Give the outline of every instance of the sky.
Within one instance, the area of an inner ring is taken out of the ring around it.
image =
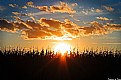
[[[111,49],[115,48],[120,50],[121,48],[121,0],[0,0],[0,48],[8,47],[17,47],[17,46],[25,48],[30,48],[35,47],[40,49],[41,48],[53,48],[57,43],[64,42],[68,44],[73,48],[79,48],[79,50],[83,50],[85,48],[104,48]]]

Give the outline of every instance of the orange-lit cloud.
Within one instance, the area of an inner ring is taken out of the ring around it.
[[[47,35],[48,36],[53,36],[51,34],[42,30],[37,30],[39,29],[35,30],[37,29],[33,30],[23,30],[24,34],[25,32],[24,36],[26,39],[33,38],[38,38],[45,39]]]
[[[28,7],[29,6],[40,10],[43,11],[55,13],[55,12],[66,13],[76,13],[75,9],[74,11],[73,8],[66,3],[64,2],[60,2],[59,5],[55,5],[47,6],[36,6],[32,3],[34,2],[27,2]],[[77,5],[75,2],[74,4],[72,4],[73,7]]]
[[[101,13],[103,11],[99,9],[94,10],[98,13]]]
[[[105,29],[105,25],[103,25],[95,21],[89,23],[92,25],[89,27],[84,27],[85,32],[84,33],[84,34],[91,35],[96,35],[107,34],[108,33],[106,27]]]
[[[121,29],[121,24],[108,24],[104,25],[98,22],[94,21],[90,23],[92,25],[89,27],[84,27],[85,31],[85,34],[90,35],[102,35],[112,33],[114,31],[120,31]]]
[[[50,6],[50,12],[55,12],[68,13],[75,13],[76,11],[71,8],[68,4],[64,2],[60,2],[60,5],[58,6]]]
[[[43,25],[53,28],[57,29],[61,29],[61,22],[58,20],[48,20],[44,18],[41,18],[40,21]]]
[[[23,38],[28,39],[35,39],[33,38],[37,39],[39,38],[42,39],[46,39],[54,37],[56,38],[59,37],[63,37],[65,36],[69,38],[74,38],[82,36],[97,35],[102,35],[112,33],[110,32],[121,30],[121,24],[106,24],[104,25],[100,23],[95,21],[91,22],[90,21],[90,26],[79,26],[76,24],[67,19],[66,18],[63,22],[58,20],[52,19],[41,18],[41,19],[37,21],[39,22],[29,21],[24,21],[20,19],[17,20],[17,22],[12,22],[2,19],[0,19],[0,30],[6,31],[9,32],[15,32],[20,31]]]
[[[27,5],[31,7],[35,7],[34,6],[32,1],[28,2],[27,1]]]
[[[37,6],[36,8],[42,11],[50,12],[49,11],[48,6]]]

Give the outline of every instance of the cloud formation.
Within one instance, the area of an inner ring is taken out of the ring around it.
[[[108,24],[104,25],[100,23],[95,21],[91,22],[90,21],[90,26],[79,26],[76,24],[67,19],[66,18],[63,22],[58,20],[52,19],[41,18],[41,19],[37,21],[39,22],[29,21],[24,21],[20,19],[17,20],[17,22],[11,22],[4,19],[0,19],[0,30],[6,31],[9,32],[17,32],[19,31],[24,39],[39,39],[37,38],[44,39],[54,39],[54,38],[66,36],[68,38],[76,38],[81,36],[98,35],[102,35],[111,33],[111,32],[120,30],[121,32],[121,24]]]
[[[35,6],[33,3],[33,2],[27,2],[27,4],[28,6],[41,10],[41,11],[52,12],[52,13],[55,13],[55,12],[60,12],[60,13],[69,13],[70,14],[70,13],[76,13],[76,11],[75,10],[74,11],[72,7],[77,6],[77,3],[71,4],[71,6],[69,6],[67,3],[64,2],[60,2],[59,5],[51,5],[51,6]],[[72,7],[71,7],[72,6]]]

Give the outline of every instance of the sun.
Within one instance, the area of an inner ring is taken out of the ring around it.
[[[70,49],[70,45],[66,43],[58,43],[54,48],[54,52],[57,53],[61,53],[61,55],[64,55],[64,53],[68,53],[69,55]]]

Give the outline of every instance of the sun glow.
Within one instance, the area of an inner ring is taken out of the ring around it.
[[[57,53],[61,53],[61,55],[64,55],[64,53],[68,53],[69,55],[70,49],[70,45],[65,43],[61,43],[57,44],[54,48],[54,52]]]

